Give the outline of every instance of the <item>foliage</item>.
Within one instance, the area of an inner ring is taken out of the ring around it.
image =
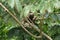
[[[45,14],[44,18],[45,18],[43,21],[43,27],[42,25],[43,32],[44,32],[51,37],[52,37],[53,40],[60,40],[60,1],[58,0],[0,0],[1,3],[15,15],[16,15],[17,19],[18,18],[21,22],[23,18],[28,16],[28,15],[31,10],[32,14],[33,12],[34,14],[37,18],[38,20],[35,21],[36,25],[39,29],[40,26],[41,28],[40,23],[39,17],[40,18]],[[0,5],[0,39],[3,40],[39,40],[37,39],[33,37],[32,37],[22,29],[20,25],[16,24],[18,23],[5,11]],[[26,28],[34,34],[38,35],[39,33],[32,29]],[[46,39],[47,40],[44,36],[42,39],[45,40]],[[49,12],[44,11],[46,10]]]

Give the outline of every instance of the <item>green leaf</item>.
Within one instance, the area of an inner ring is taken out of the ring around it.
[[[60,34],[60,26],[57,31],[58,31],[58,34]]]
[[[12,9],[14,6],[14,0],[7,0],[8,3],[11,7]]]
[[[19,13],[22,11],[22,6],[20,1],[19,0],[15,0],[15,4],[16,8]]]
[[[24,17],[27,17],[29,13],[29,12],[31,9],[32,5],[27,5],[29,6],[25,6],[24,11]]]
[[[52,21],[57,21],[58,19],[57,15],[53,13],[52,15],[51,13],[51,17]]]
[[[2,2],[5,2],[7,0],[2,0]]]
[[[60,35],[58,36],[56,36],[54,40],[60,40]]]
[[[60,14],[57,14],[59,20],[60,22]]]
[[[60,1],[59,0],[55,0],[57,1],[54,3],[55,8],[59,9],[60,7]]]
[[[20,15],[20,19],[22,19],[23,16],[23,12],[21,2],[20,0],[15,0],[15,7],[17,11]]]
[[[3,32],[7,33],[10,29],[14,28],[16,26],[12,26],[10,25],[6,27],[3,29]]]

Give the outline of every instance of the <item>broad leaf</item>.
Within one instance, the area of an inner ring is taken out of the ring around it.
[[[14,6],[14,0],[7,0],[8,3],[11,7],[12,9]]]

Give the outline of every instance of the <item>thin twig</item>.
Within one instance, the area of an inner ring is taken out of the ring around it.
[[[29,20],[25,18],[28,23],[37,31],[40,33],[40,30],[36,25],[32,24],[28,21]],[[42,31],[42,35],[46,37],[47,39],[52,40],[54,40],[46,34]]]

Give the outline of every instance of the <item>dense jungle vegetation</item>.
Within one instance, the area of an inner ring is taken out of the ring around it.
[[[0,40],[60,40],[60,0],[0,0]]]

